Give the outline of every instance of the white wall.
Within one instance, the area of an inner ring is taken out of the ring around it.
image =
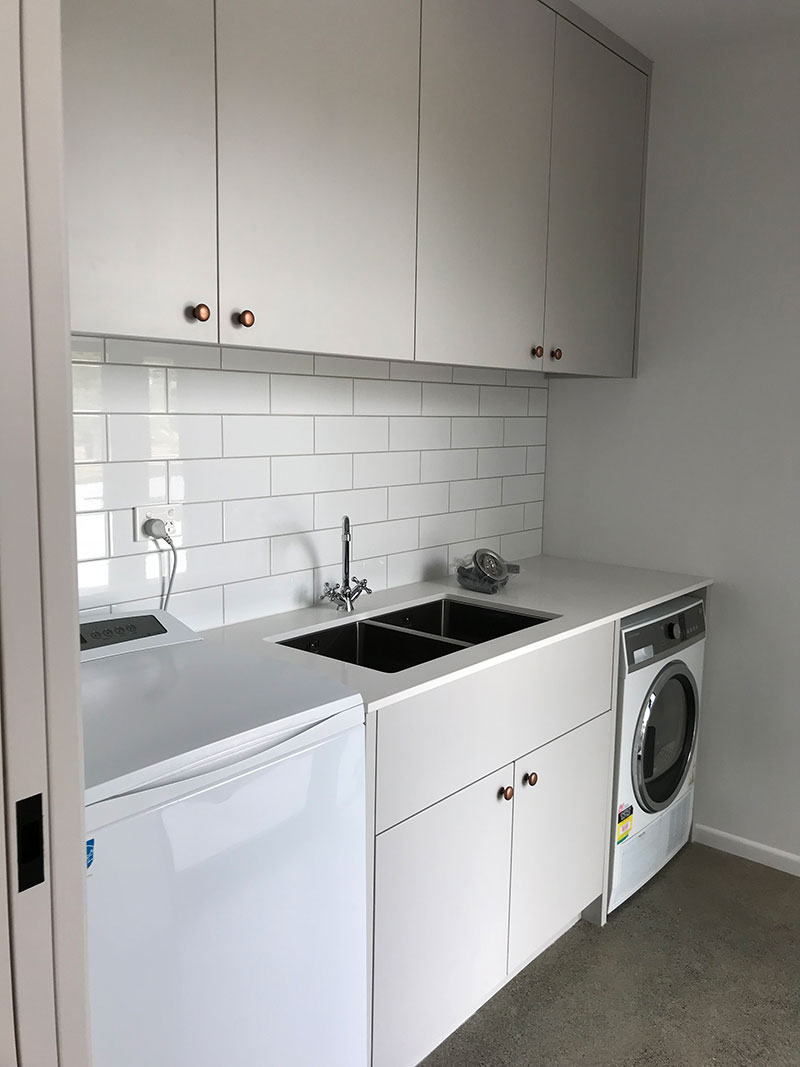
[[[639,375],[638,381],[552,381],[550,393],[544,546],[547,553],[712,575],[718,582],[713,594],[696,812],[697,823],[792,854],[772,860],[800,872],[800,322],[800,34],[688,52],[657,64],[652,99]]]

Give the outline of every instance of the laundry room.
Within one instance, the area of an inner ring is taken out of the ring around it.
[[[9,0],[0,13],[4,386],[0,393],[0,980],[0,1067],[638,1067],[800,1067],[800,720],[795,693],[800,512],[800,8],[794,0],[151,0]]]

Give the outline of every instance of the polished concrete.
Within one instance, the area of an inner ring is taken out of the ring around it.
[[[424,1061],[424,1067],[766,1067],[800,1067],[800,879],[700,845],[689,845],[640,892],[615,911],[603,931],[581,922],[528,967]]]

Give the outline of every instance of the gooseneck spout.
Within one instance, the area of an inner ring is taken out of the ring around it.
[[[366,579],[358,579],[354,577],[351,586],[350,571],[350,552],[352,539],[350,519],[345,515],[342,520],[342,581],[333,585],[326,581],[320,600],[329,600],[336,605],[337,610],[343,610],[349,613],[354,610],[354,603],[363,592],[371,595],[372,591],[368,586]]]

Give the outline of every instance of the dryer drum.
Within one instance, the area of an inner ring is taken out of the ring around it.
[[[680,791],[691,765],[697,729],[698,690],[694,677],[684,662],[675,660],[669,663],[657,676],[642,707],[634,737],[632,756],[632,778],[637,801],[646,811],[655,812],[667,808]]]

